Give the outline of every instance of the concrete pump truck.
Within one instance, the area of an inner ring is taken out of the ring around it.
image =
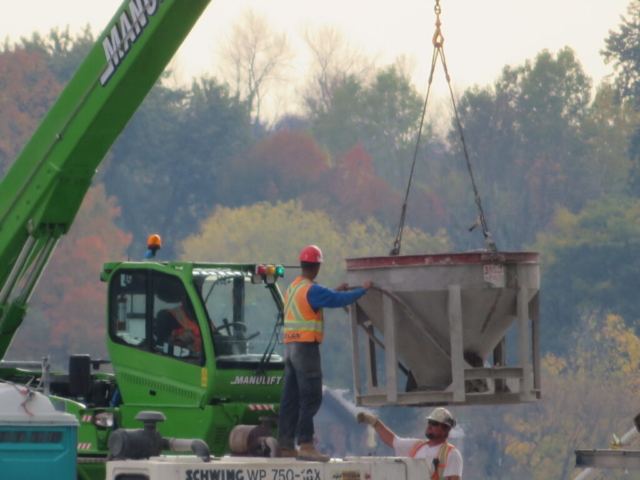
[[[259,264],[215,264],[146,261],[105,263],[100,277],[108,286],[106,315],[108,352],[114,375],[95,371],[101,362],[84,355],[71,355],[68,374],[51,373],[48,389],[56,408],[76,415],[81,424],[78,430],[78,475],[83,478],[104,478],[104,460],[108,452],[107,441],[114,427],[139,427],[134,419],[141,410],[160,410],[166,417],[159,430],[166,436],[202,438],[216,455],[227,452],[229,432],[238,424],[257,425],[260,417],[274,417],[280,396],[283,365],[278,335],[282,322],[283,299],[276,282],[284,274],[282,266]],[[4,358],[14,336],[23,321],[31,295],[60,237],[68,232],[94,175],[95,170],[208,4],[210,0],[125,0],[0,184],[0,361]],[[0,365],[0,379],[21,385],[39,377],[42,373]]]

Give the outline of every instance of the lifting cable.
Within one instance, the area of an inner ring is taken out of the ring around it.
[[[398,230],[390,255],[400,255],[402,237],[406,216],[407,204],[419,148],[428,101],[438,58],[440,58],[449,90],[458,129],[475,198],[479,213],[478,220],[468,231],[472,231],[476,226],[481,225],[487,249],[493,252],[498,251],[491,237],[487,224],[472,169],[464,136],[450,79],[443,46],[444,42],[444,37],[441,31],[441,24],[440,17],[441,11],[440,0],[436,0],[434,10],[436,17],[436,29],[432,38],[432,42],[434,47],[426,97],[423,108],[417,140],[407,188],[402,208]]]

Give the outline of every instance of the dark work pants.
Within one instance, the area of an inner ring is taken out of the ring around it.
[[[319,346],[318,342],[291,342],[285,344],[284,353],[285,359],[284,385],[281,399],[278,426],[278,441],[283,448],[294,448],[297,440],[300,444],[313,442],[314,429],[313,418],[320,408],[322,397],[322,376]]]

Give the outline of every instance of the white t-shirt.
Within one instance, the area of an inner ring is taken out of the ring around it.
[[[458,476],[462,477],[463,462],[462,457],[458,449],[454,448],[449,453],[447,459],[447,463],[443,473],[444,478],[451,476]],[[417,442],[424,442],[424,440],[408,438],[403,438],[395,436],[393,442],[393,447],[397,456],[408,457],[411,453]],[[431,447],[425,444],[415,453],[414,458],[426,458],[429,468],[429,479],[433,475],[434,471],[433,459],[437,457],[442,444]]]

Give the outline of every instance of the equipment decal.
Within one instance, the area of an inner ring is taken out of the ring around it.
[[[359,471],[342,471],[338,472],[336,472],[330,477],[334,480],[361,480],[361,475]]]
[[[157,13],[159,6],[164,0],[131,0],[129,3],[129,14],[126,10],[121,13],[118,21],[111,27],[110,34],[106,35],[102,43],[105,55],[107,61],[107,65],[100,78],[102,86],[106,86],[120,64],[130,51],[132,45],[142,33],[148,22],[147,16],[152,16]]]
[[[283,377],[275,376],[245,376],[237,375],[233,382],[230,382],[230,385],[280,385]]]
[[[185,471],[184,480],[321,480],[321,470],[314,468],[279,468],[277,469],[189,469]]]

